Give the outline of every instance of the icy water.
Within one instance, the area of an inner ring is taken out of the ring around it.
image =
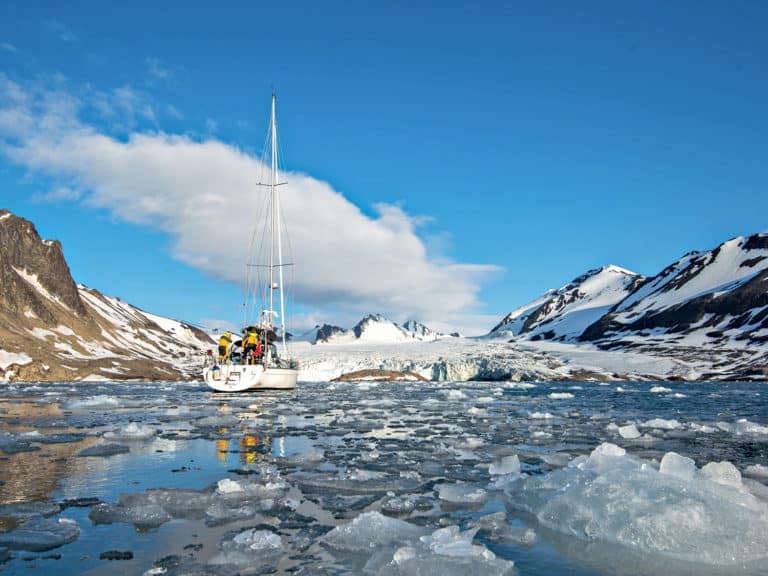
[[[604,574],[768,574],[768,388],[756,383],[581,383],[300,383],[296,391],[231,396],[211,393],[201,385],[169,383],[10,385],[0,388],[0,572],[10,574],[460,574],[581,575]]]

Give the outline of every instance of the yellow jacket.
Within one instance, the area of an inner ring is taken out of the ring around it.
[[[251,344],[255,347],[258,343],[258,337],[255,333],[251,332],[243,339],[243,344],[244,348],[247,345]]]

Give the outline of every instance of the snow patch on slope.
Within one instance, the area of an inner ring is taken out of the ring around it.
[[[489,337],[502,337],[519,336],[525,333],[526,338],[575,339],[589,326],[606,314],[612,307],[623,300],[640,277],[636,274],[621,267],[610,265],[589,272],[556,290],[551,290],[532,302],[510,313],[490,332]]]

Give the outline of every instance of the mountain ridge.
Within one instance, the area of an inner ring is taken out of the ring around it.
[[[0,343],[0,379],[49,380],[116,379],[174,380],[190,378],[201,362],[204,351],[214,343],[203,331],[186,323],[151,314],[91,288],[74,283],[59,241],[42,239],[32,223],[5,210],[0,210]]]
[[[368,314],[349,330],[325,323],[292,340],[298,346],[310,343],[318,362],[307,374],[324,374],[330,364],[358,369],[413,370],[417,357],[421,374],[429,378],[499,379],[584,378],[616,379],[665,377],[687,379],[768,378],[768,232],[729,239],[711,250],[690,251],[649,278],[612,264],[591,270],[505,315],[485,336],[457,340],[410,319],[401,325],[380,314]],[[198,378],[203,353],[215,344],[211,337],[193,325],[146,312],[115,297],[74,282],[59,241],[41,239],[32,223],[0,209],[0,380],[184,380]],[[632,367],[639,357],[644,358],[642,372]]]

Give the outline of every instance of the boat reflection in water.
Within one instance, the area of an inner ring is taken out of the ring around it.
[[[260,417],[264,416],[261,403],[253,403],[236,415],[239,422],[231,426],[220,426],[217,431],[218,436],[215,441],[216,460],[223,466],[251,466],[269,464],[272,451],[272,438],[262,433],[256,426]],[[223,402],[217,408],[217,414],[234,420],[232,408],[230,404]]]
[[[232,456],[236,454],[239,465],[253,465],[269,463],[272,450],[272,442],[270,437],[255,435],[253,430],[243,425],[238,433],[227,428],[221,428],[218,433],[222,436],[215,441],[216,459],[224,466],[233,465]]]

